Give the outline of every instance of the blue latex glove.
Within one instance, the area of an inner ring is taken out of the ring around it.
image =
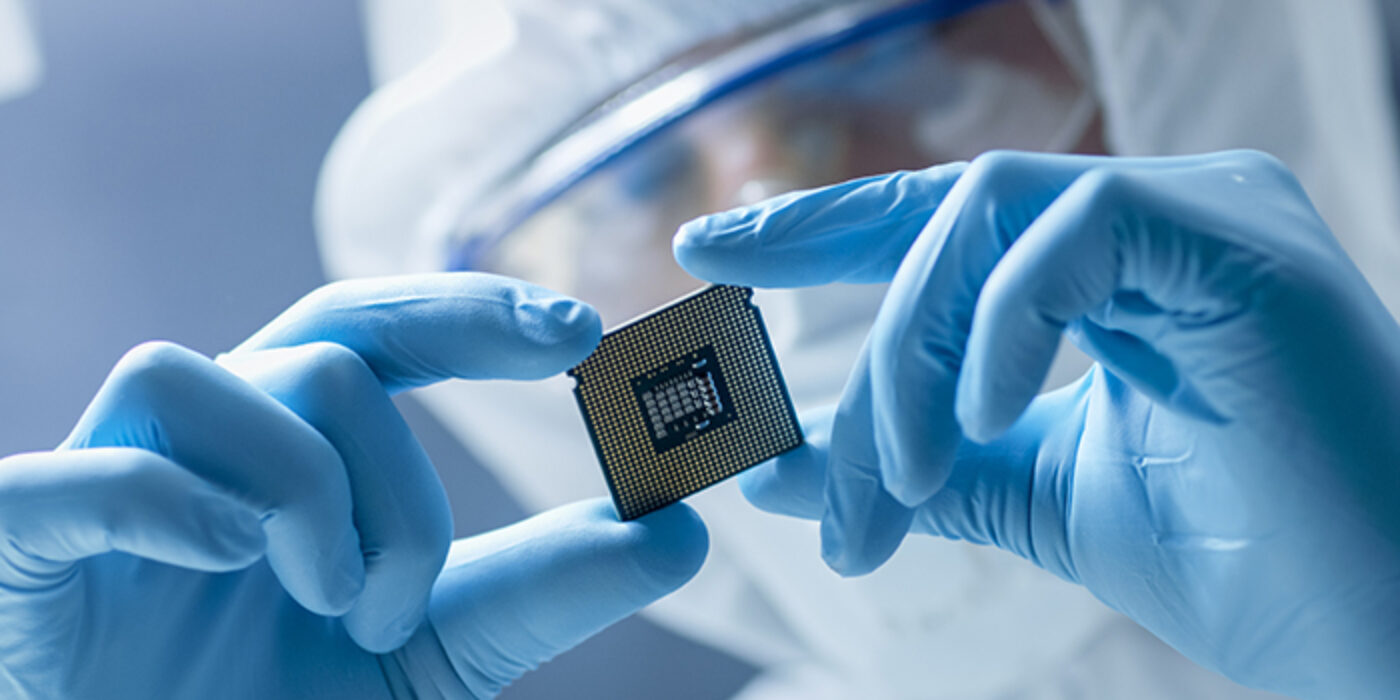
[[[567,506],[494,532],[453,543],[449,507],[432,466],[389,398],[390,393],[452,377],[534,379],[557,373],[584,358],[601,336],[597,315],[587,306],[526,284],[485,275],[460,273],[333,284],[308,296],[217,363],[167,342],[140,346],[119,362],[65,443],[55,452],[18,455],[0,462],[0,696],[47,698],[489,697],[524,672],[683,584],[698,569],[708,547],[704,528],[692,510],[678,506],[623,524],[603,500]]]
[[[686,224],[675,242],[676,257],[692,274],[719,282],[784,287],[843,281],[892,283],[837,410],[806,417],[811,444],[744,477],[749,498],[769,510],[822,520],[823,555],[840,573],[864,573],[884,562],[909,529],[1005,548],[1092,592],[1195,660],[1247,685],[1306,697],[1393,698],[1400,694],[1400,331],[1281,163],[1261,153],[1232,152],[1186,158],[1126,159],[995,153],[972,162],[878,177],[790,195]],[[1099,363],[1072,387],[1036,398],[1062,331]]]

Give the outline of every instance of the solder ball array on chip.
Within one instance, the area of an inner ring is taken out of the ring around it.
[[[802,444],[802,435],[767,332],[749,288],[715,284],[605,334],[595,352],[568,373],[576,379],[575,393],[620,517],[630,520],[669,504]]]

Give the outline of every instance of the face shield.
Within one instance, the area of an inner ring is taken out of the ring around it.
[[[701,45],[668,62],[597,105],[479,192],[457,204],[439,251],[445,269],[487,271],[529,280],[587,301],[598,308],[606,326],[616,325],[698,287],[673,261],[670,242],[675,229],[688,219],[795,190],[873,174],[968,158],[995,147],[1068,152],[1081,146],[1097,108],[1081,80],[1025,8],[988,8],[965,15],[945,2],[897,3],[879,0],[848,3]]]
[[[41,75],[41,63],[38,45],[32,30],[27,10],[22,0],[0,0],[0,101],[17,97],[33,89],[39,82]]]

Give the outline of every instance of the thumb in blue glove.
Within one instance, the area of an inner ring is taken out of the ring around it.
[[[810,445],[753,472],[742,483],[753,501],[770,510],[823,520],[824,553],[838,572],[861,573],[880,565],[909,530],[1001,546],[1089,590],[1198,662],[1248,685],[1304,697],[1391,697],[1400,682],[1400,443],[1400,329],[1349,261],[1286,168],[1262,153],[1233,152],[1185,158],[1121,159],[1003,153],[914,173],[899,173],[791,195],[686,225],[676,240],[676,256],[690,272],[714,281],[770,287],[889,280],[891,287],[837,409],[808,417]],[[1062,332],[1100,362],[1079,384],[1036,398]]]

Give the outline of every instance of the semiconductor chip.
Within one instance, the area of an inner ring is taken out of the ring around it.
[[[802,434],[758,308],[752,302],[752,289],[715,284],[605,333],[596,351],[568,373],[577,380],[574,391],[619,515],[628,521],[669,504],[802,444]]]

